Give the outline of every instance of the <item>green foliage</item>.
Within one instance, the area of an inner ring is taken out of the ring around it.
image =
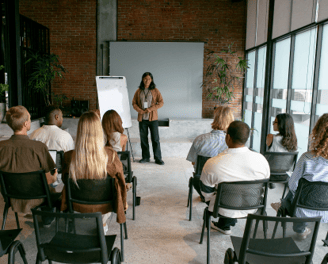
[[[202,82],[201,87],[207,89],[208,93],[207,98],[211,99],[218,102],[220,104],[224,104],[230,102],[234,96],[234,88],[235,84],[243,78],[244,74],[247,70],[248,66],[247,60],[233,54],[237,53],[232,50],[233,43],[229,45],[227,50],[221,50],[221,57],[213,52],[215,51],[209,51],[207,54],[206,59],[209,63],[207,67],[203,83]],[[230,61],[237,60],[235,67],[233,62]]]
[[[4,84],[0,83],[0,103],[3,102],[5,102],[5,94],[4,92],[9,90],[9,86],[8,84]],[[4,66],[2,65],[0,65],[0,71],[4,69]]]
[[[56,94],[52,92],[51,95],[52,95],[51,99],[52,97],[52,101],[54,105],[59,107],[63,108],[63,104],[62,106],[63,101],[68,99],[68,97],[64,94]]]
[[[28,77],[28,87],[33,90],[42,94],[45,101],[46,105],[50,105],[50,84],[56,77],[63,78],[63,74],[67,70],[59,63],[59,59],[58,55],[52,54],[41,54],[38,52],[34,53],[30,53],[29,56],[30,57],[26,62],[27,67],[31,67],[31,73]]]

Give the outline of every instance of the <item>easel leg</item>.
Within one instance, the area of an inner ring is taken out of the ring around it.
[[[126,128],[128,136],[128,139],[131,150],[132,158],[133,158],[133,162],[135,162],[134,156],[133,153],[132,145],[130,139],[129,132],[128,128]]]

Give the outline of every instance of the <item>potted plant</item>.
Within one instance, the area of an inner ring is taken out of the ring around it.
[[[206,71],[203,82],[200,86],[208,91],[207,98],[212,99],[220,105],[226,104],[231,101],[234,96],[234,88],[236,83],[240,81],[243,77],[248,67],[247,60],[237,56],[235,51],[232,50],[233,43],[229,45],[227,50],[222,50],[218,55],[213,51],[209,50],[206,56],[207,66]]]
[[[61,109],[65,108],[63,106],[63,101],[68,99],[68,97],[64,94],[59,94],[51,93],[52,104],[60,108]]]
[[[8,92],[9,86],[10,85],[6,84],[0,83],[0,124],[3,119],[5,115],[6,109],[6,92]],[[0,65],[0,70],[1,72],[4,68],[4,66],[2,65]]]
[[[50,87],[51,83],[56,77],[63,78],[63,74],[67,70],[59,63],[59,59],[58,55],[52,54],[42,54],[38,52],[28,54],[30,57],[26,62],[27,66],[31,67],[31,73],[28,77],[28,84],[29,88],[33,90],[42,94],[44,100],[46,105],[51,105],[51,98]]]

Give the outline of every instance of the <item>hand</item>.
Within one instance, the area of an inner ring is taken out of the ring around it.
[[[128,205],[126,201],[124,208],[124,212],[125,211],[128,209]]]
[[[147,108],[146,110],[145,108],[145,113],[150,113],[151,111]]]
[[[54,171],[55,172],[51,175],[55,178],[55,181],[57,181],[57,177],[58,173],[57,167]]]

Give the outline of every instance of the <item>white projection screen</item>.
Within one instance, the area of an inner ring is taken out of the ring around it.
[[[193,118],[191,119],[201,118],[202,110],[202,90],[200,86],[203,79],[203,67],[204,43],[196,42],[126,42],[110,42],[110,76],[125,76],[130,100],[131,118],[137,118],[137,113],[132,106],[132,101],[134,94],[141,82],[141,78],[144,72],[152,72],[156,86],[162,94],[164,101],[164,106],[158,110],[159,119],[169,118],[174,119]]]

